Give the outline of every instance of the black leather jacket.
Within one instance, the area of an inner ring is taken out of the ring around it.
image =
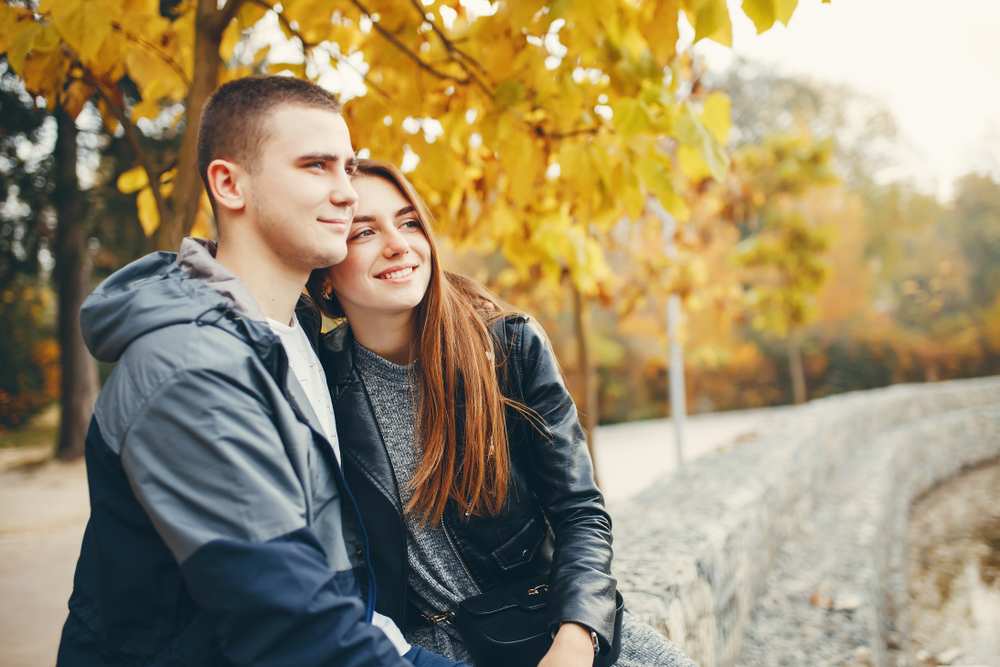
[[[613,633],[616,580],[611,576],[612,546],[611,521],[594,481],[593,468],[574,405],[563,383],[554,358],[545,338],[522,316],[509,316],[493,325],[502,391],[537,412],[545,424],[539,429],[514,410],[508,408],[507,423],[512,471],[505,510],[497,516],[466,517],[450,502],[443,517],[444,529],[460,560],[480,589],[484,591],[549,571],[550,629],[555,630],[561,622],[573,621],[595,630],[604,646],[609,644]],[[403,628],[414,621],[415,607],[408,602],[406,537],[400,498],[393,470],[364,385],[354,365],[353,337],[347,324],[324,335],[318,346],[333,400],[345,476],[359,506],[368,536],[369,552],[377,583],[376,608]]]

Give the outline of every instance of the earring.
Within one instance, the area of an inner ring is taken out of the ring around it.
[[[332,300],[332,289],[329,291],[323,292],[322,297],[326,300]]]

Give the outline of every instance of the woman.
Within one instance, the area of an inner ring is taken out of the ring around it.
[[[361,200],[349,234],[347,259],[339,265],[313,274],[308,285],[314,301],[327,316],[347,320],[322,338],[320,353],[333,398],[345,474],[362,513],[377,583],[376,609],[396,621],[411,643],[453,659],[472,661],[456,631],[445,620],[462,599],[549,571],[549,627],[555,639],[541,666],[593,665],[595,646],[610,647],[615,613],[615,581],[611,576],[611,523],[599,493],[577,415],[544,336],[526,316],[511,312],[476,282],[442,271],[426,207],[404,176],[392,164],[362,159],[352,181]],[[695,665],[666,639],[626,613],[619,665]]]

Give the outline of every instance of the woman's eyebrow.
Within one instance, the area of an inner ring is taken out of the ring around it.
[[[416,211],[415,206],[409,205],[400,209],[395,213],[395,217],[400,217],[412,213]]]

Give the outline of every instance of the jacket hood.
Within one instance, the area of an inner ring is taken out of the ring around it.
[[[183,241],[179,253],[157,252],[146,256],[117,271],[100,284],[84,301],[80,314],[81,333],[92,355],[100,361],[116,362],[130,343],[143,335],[160,328],[202,320],[215,324],[230,310],[254,321],[265,322],[265,316],[246,287],[237,276],[214,259],[217,244],[213,241],[189,238]],[[265,323],[262,327],[246,327],[242,336],[260,328],[260,338],[270,338],[270,332]]]

